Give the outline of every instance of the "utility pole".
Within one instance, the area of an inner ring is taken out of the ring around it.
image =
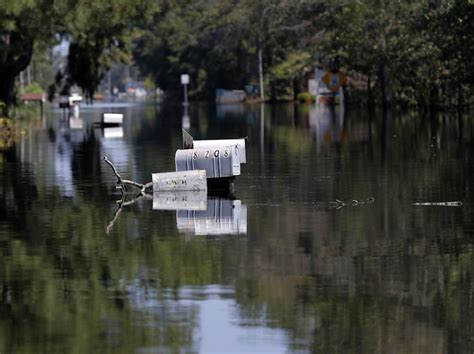
[[[260,99],[263,103],[264,99],[264,93],[263,72],[263,59],[261,41],[259,33],[257,36],[257,42],[258,60],[259,80]]]

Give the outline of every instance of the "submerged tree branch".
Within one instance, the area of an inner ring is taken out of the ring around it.
[[[140,189],[140,193],[143,194],[145,193],[146,189],[151,188],[153,184],[154,183],[150,182],[143,184],[134,181],[123,179],[112,162],[107,156],[108,155],[104,155],[103,159],[112,169],[113,172],[117,178],[117,189],[121,189],[122,193],[122,194],[127,191],[126,186],[127,185],[131,185],[135,187]]]
[[[123,193],[121,200],[117,200],[117,205],[118,205],[116,210],[114,213],[113,217],[110,221],[106,228],[106,231],[107,235],[109,234],[119,216],[121,212],[123,207],[126,206],[133,204],[139,200],[143,198],[148,199],[152,199],[153,197],[152,195],[140,192],[142,193],[139,194],[134,198],[128,201],[126,201],[126,197]]]

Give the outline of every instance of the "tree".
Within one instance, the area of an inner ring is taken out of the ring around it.
[[[111,1],[83,0],[76,5],[75,10],[77,17],[72,23],[70,31],[71,43],[68,58],[68,74],[75,83],[82,89],[87,99],[92,100],[96,89],[107,71],[115,61],[129,64],[132,60],[130,43],[135,34],[134,27],[137,23],[146,24],[158,7],[157,2],[151,0],[133,1]]]
[[[467,96],[472,84],[472,59],[474,43],[472,38],[474,18],[474,6],[467,0],[416,2],[403,1],[391,2],[383,0],[364,0],[355,2],[343,1],[333,8],[331,16],[325,26],[328,31],[324,41],[324,51],[326,55],[339,57],[346,68],[366,76],[369,82],[372,77],[377,76],[382,100],[384,104],[389,104],[392,96],[398,102],[422,106],[447,104],[450,98],[454,97],[453,92],[458,92],[461,97]],[[438,93],[440,84],[442,90]]]
[[[472,34],[474,33],[474,4],[467,0],[453,0],[424,13],[423,23],[430,41],[437,50],[439,64],[436,68],[438,72],[439,81],[441,85],[441,99],[455,105],[461,110],[465,104],[465,100],[470,97],[474,83],[474,65],[472,59],[474,56],[474,39]]]
[[[21,0],[13,2],[6,0],[0,0],[0,59],[0,73],[2,80],[0,87],[0,99],[10,104],[15,102],[14,85],[15,77],[30,63],[35,43],[56,43],[62,38],[71,42],[71,48],[66,75],[83,89],[87,97],[92,97],[97,85],[108,66],[113,61],[130,61],[130,48],[129,44],[132,38],[134,25],[139,21],[144,24],[154,13],[158,8],[158,3],[152,0],[128,1],[86,0],[53,2],[42,0]]]
[[[156,14],[153,25],[137,40],[134,52],[135,59],[143,74],[152,76],[159,87],[169,92],[178,91],[180,87],[179,76],[183,73],[188,73],[191,78],[190,95],[197,97],[211,97],[216,87],[228,88],[243,85],[248,68],[246,60],[246,53],[248,45],[243,38],[239,35],[230,40],[228,34],[233,28],[231,23],[224,23],[220,20],[225,17],[233,7],[227,2],[202,1],[187,1],[169,2],[162,7],[162,11]]]
[[[317,24],[321,11],[326,5],[321,1],[256,1],[242,0],[231,2],[197,0],[199,1],[180,1],[168,2],[155,17],[153,26],[148,30],[144,30],[143,36],[137,41],[134,52],[137,63],[145,75],[151,75],[162,89],[170,91],[179,89],[179,74],[186,72],[191,76],[195,95],[202,97],[211,97],[216,87],[231,88],[242,87],[246,84],[259,82],[264,70],[267,74],[265,81],[277,81],[294,86],[293,81],[300,79],[303,68],[309,64],[312,55],[307,53],[307,43],[318,37],[318,32],[305,36],[311,29],[318,28]],[[272,71],[273,65],[291,66],[291,62],[299,64],[292,68],[289,79],[281,80],[281,70]],[[273,72],[278,76],[273,79]]]
[[[52,43],[55,41],[54,34],[62,30],[61,25],[58,21],[60,14],[60,10],[55,2],[51,4],[50,2],[38,0],[34,1],[16,1],[0,0],[0,76],[2,79],[0,83],[0,100],[8,104],[14,103],[15,99],[15,89],[14,85],[16,76],[29,65],[33,54],[34,45],[36,41],[40,41]]]

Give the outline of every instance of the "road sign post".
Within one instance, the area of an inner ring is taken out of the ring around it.
[[[181,83],[184,87],[184,105],[187,106],[188,104],[187,90],[187,86],[189,83],[189,75],[187,74],[182,74],[181,77]]]

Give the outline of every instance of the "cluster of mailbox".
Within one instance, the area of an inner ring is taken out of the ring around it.
[[[241,174],[241,164],[246,164],[246,158],[245,139],[196,140],[188,133],[183,128],[183,148],[176,151],[175,159],[176,171],[204,170],[206,172],[207,184],[209,188],[212,188],[213,182],[226,181],[232,181],[237,176]]]
[[[247,230],[247,211],[246,206],[228,194],[225,198],[213,196],[215,187],[221,188],[226,185],[231,192],[234,178],[241,174],[241,164],[246,163],[245,139],[195,140],[183,128],[183,149],[177,149],[175,157],[176,172],[153,174],[153,210],[177,210],[177,226],[180,231],[200,235],[246,234]]]

